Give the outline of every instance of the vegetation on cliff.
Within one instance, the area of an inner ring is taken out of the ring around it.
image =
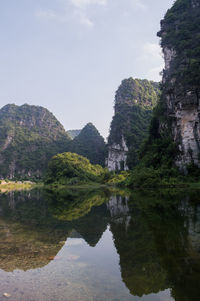
[[[26,104],[21,106],[17,106],[12,104],[3,107],[0,111],[0,178],[21,179],[34,179],[41,178],[47,166],[49,159],[56,154],[67,150],[70,139],[63,127],[55,117],[45,108],[37,106],[31,106]]]
[[[200,71],[200,21],[199,23],[200,15],[200,0],[177,0],[174,4],[172,8],[168,10],[163,21],[161,23],[161,30],[158,34],[159,37],[161,37],[161,45],[163,48],[167,47],[167,48],[175,51],[176,55],[173,64],[170,68],[170,73],[175,79],[174,86],[175,84],[186,86],[190,88],[196,85],[199,87]]]
[[[190,109],[194,116],[198,110],[200,95],[199,85],[200,81],[200,25],[199,21],[200,17],[200,0],[177,0],[171,9],[169,9],[161,23],[161,30],[158,34],[161,39],[161,44],[165,57],[166,67],[163,72],[163,81],[161,87],[161,97],[154,111],[148,138],[142,148],[140,155],[140,163],[129,179],[129,185],[134,186],[153,186],[167,184],[176,184],[198,180],[199,173],[194,165],[193,151],[190,147],[190,143],[192,132],[186,134],[183,146],[183,137],[186,126],[189,128],[193,126],[194,136],[194,140],[197,145],[195,151],[198,151],[198,143],[199,139],[198,132],[198,119],[191,118]],[[179,166],[186,175],[187,171],[187,177],[181,175],[176,162],[180,162]],[[185,110],[185,115],[181,116],[182,110]],[[181,122],[178,120],[182,118]]]
[[[100,134],[96,128],[92,123],[88,123],[81,131],[79,135],[76,137],[74,139],[71,143],[70,151],[74,153],[76,153],[85,157],[89,159],[92,164],[99,164],[102,166],[106,165],[105,164],[106,152],[106,147],[104,139]]]
[[[131,170],[138,162],[138,154],[142,143],[147,136],[148,132],[149,125],[152,117],[152,111],[158,100],[159,92],[159,84],[155,82],[130,78],[129,79],[123,80],[121,84],[116,93],[115,100],[115,114],[112,121],[110,130],[110,134],[108,140],[108,146],[112,146],[112,144],[117,144],[121,145],[122,141],[122,137],[124,138],[129,150],[128,152],[127,165]]]

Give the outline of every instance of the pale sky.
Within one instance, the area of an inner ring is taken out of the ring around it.
[[[160,22],[168,8],[172,6],[174,0],[0,0],[0,107],[10,103],[21,104],[25,103],[44,106],[52,112],[64,126],[66,130],[82,128],[87,122],[92,122],[104,137],[108,137],[108,132],[113,113],[114,98],[115,92],[123,79],[130,77],[147,79],[159,81],[163,65],[163,59],[156,34],[160,27]]]

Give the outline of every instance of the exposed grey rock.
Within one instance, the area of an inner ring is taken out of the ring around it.
[[[129,198],[127,197],[116,196],[112,196],[108,203],[107,202],[107,207],[110,213],[112,220],[112,222],[114,222],[118,224],[125,224],[126,230],[128,229],[131,219],[130,212],[129,208],[128,203]]]
[[[189,91],[186,87],[180,87],[175,84],[175,79],[170,73],[171,67],[176,56],[176,52],[165,47],[163,50],[165,62],[165,67],[163,79],[163,83],[166,83],[168,80],[168,90],[165,91],[165,98],[167,106],[167,113],[170,118],[171,116],[171,128],[174,141],[177,145],[180,152],[179,156],[176,159],[176,164],[181,171],[187,172],[186,166],[191,163],[195,164],[196,166],[200,167],[199,159],[200,147],[200,95],[196,92],[196,88],[192,87]]]
[[[109,170],[110,171],[114,171],[124,169],[124,170],[128,170],[127,162],[127,158],[128,148],[125,141],[124,137],[122,135],[122,140],[121,144],[116,144],[114,143],[108,147],[108,158],[106,164]]]
[[[165,69],[163,70],[162,91],[162,96],[161,98],[163,111],[161,113],[165,116],[160,116],[160,124],[159,133],[162,137],[163,132],[166,131],[171,134],[172,139],[180,153],[174,159],[174,163],[178,166],[180,170],[186,173],[190,164],[200,167],[200,84],[198,68],[199,60],[199,32],[200,0],[190,0],[184,1],[180,0],[175,2],[173,6],[167,13],[165,17],[161,22],[161,30],[158,34],[161,39],[161,44],[163,51],[165,63]]]

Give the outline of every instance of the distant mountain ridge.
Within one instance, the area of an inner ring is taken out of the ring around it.
[[[80,134],[81,130],[82,129],[79,129],[75,130],[68,130],[67,133],[71,138],[72,140]]]

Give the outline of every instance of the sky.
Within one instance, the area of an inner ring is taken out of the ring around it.
[[[93,123],[104,137],[108,136],[110,124],[113,114],[113,110],[115,93],[122,80],[129,77],[147,79],[157,81],[161,79],[159,74],[163,68],[163,57],[156,34],[160,27],[160,21],[166,12],[172,5],[175,0],[26,0],[0,0],[0,108],[9,103],[20,105],[25,103],[43,106],[50,110],[64,126],[66,130],[73,129],[80,129],[89,122]]]

